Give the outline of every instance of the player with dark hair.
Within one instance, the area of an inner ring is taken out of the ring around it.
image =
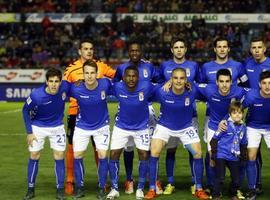
[[[270,149],[270,114],[269,116],[270,110],[270,71],[265,71],[261,73],[259,79],[259,89],[251,89],[247,94],[243,102],[243,105],[248,108],[248,112],[246,122],[247,127],[248,149],[248,155],[247,172],[249,192],[247,196],[249,200],[256,200],[256,189],[257,175],[258,171],[256,169],[256,161],[257,153],[263,136],[267,146]]]
[[[139,74],[139,81],[155,82],[159,82],[160,78],[159,71],[154,67],[152,63],[141,58],[143,57],[142,45],[138,41],[134,40],[128,43],[128,49],[129,61],[122,64],[117,67],[116,75],[113,80],[114,82],[118,82],[122,79],[124,75],[125,69],[131,65],[135,66],[138,70]],[[125,193],[130,194],[134,193],[134,182],[132,174],[133,169],[134,147],[134,143],[132,140],[127,143],[127,145],[124,149],[124,161],[126,172]],[[153,131],[155,127],[156,123],[155,111],[150,102],[149,107],[149,129]],[[157,181],[158,193],[162,195],[163,191],[161,185],[159,181]]]
[[[68,145],[66,156],[67,172],[67,177],[65,187],[65,192],[68,194],[72,194],[73,192],[74,175],[73,164],[73,152],[72,143],[77,113],[78,109],[78,105],[76,99],[70,97],[70,101],[68,115],[68,127],[67,131]],[[88,39],[83,39],[80,43],[78,51],[80,58],[74,62],[69,65],[65,70],[64,76],[64,80],[66,80],[72,83],[83,79],[83,70],[82,66],[86,60],[93,59],[94,56],[94,45],[92,41]],[[115,70],[106,64],[101,61],[94,59],[97,65],[98,69],[97,74],[97,78],[107,77],[109,78],[113,78],[115,74]],[[98,157],[95,150],[95,145],[93,139],[92,142],[95,154],[96,162],[98,165]]]
[[[123,81],[115,83],[113,87],[115,95],[119,102],[119,108],[112,134],[111,141],[111,146],[109,166],[110,177],[112,188],[106,199],[113,199],[119,196],[118,186],[119,158],[123,150],[127,145],[128,142],[133,141],[138,151],[139,161],[138,169],[139,173],[138,184],[136,194],[136,199],[143,199],[144,195],[143,190],[148,170],[148,153],[150,146],[149,116],[148,104],[150,96],[152,95],[153,85],[148,81],[139,80],[139,69],[135,66],[129,66],[125,68],[124,73]]]
[[[216,82],[216,74],[219,69],[226,69],[230,70],[232,78],[232,80],[231,78],[233,84],[237,84],[238,82],[245,83],[246,83],[248,79],[246,74],[245,73],[245,69],[241,63],[233,60],[229,58],[230,47],[229,46],[229,42],[226,38],[222,37],[218,37],[214,42],[214,51],[216,55],[216,57],[214,61],[206,62],[208,63],[203,64],[201,71],[201,78],[200,82],[210,84],[215,84]],[[207,152],[205,160],[205,164],[207,180],[207,190],[210,194],[211,187],[213,186],[213,181],[211,177],[213,177],[214,169],[214,168],[209,165],[210,162],[209,155]],[[207,109],[206,114],[204,128],[204,138],[205,142],[207,142],[206,137],[209,118],[209,109]]]
[[[66,146],[66,135],[62,119],[64,115],[65,102],[69,88],[69,85],[65,82],[61,82],[62,78],[62,74],[60,70],[52,68],[47,71],[46,76],[46,84],[32,92],[25,102],[23,109],[23,116],[27,132],[27,142],[29,146],[30,156],[28,164],[28,191],[24,198],[26,200],[34,198],[35,194],[35,184],[38,171],[38,167],[40,156],[40,151],[44,148],[45,138],[49,137],[50,145],[53,150],[53,156],[55,160],[56,187],[57,187],[56,199],[62,200],[65,199],[64,194],[65,165],[64,160],[64,153]]]

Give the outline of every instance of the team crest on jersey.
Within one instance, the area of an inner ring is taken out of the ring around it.
[[[147,69],[143,69],[143,75],[145,79],[146,77],[147,79],[148,75]]]
[[[101,98],[103,101],[106,97],[105,91],[103,89],[101,92]]]
[[[143,101],[144,99],[144,93],[143,92],[139,92],[139,101]]]
[[[243,131],[241,131],[239,137],[241,139],[242,139],[244,134]]]
[[[64,101],[66,98],[66,92],[63,92],[62,95],[62,100]]]
[[[190,104],[190,98],[188,97],[186,97],[185,102],[185,106],[189,106]]]
[[[26,101],[28,105],[32,102],[32,100],[29,96]]]
[[[186,76],[189,77],[190,77],[190,69],[188,68],[186,68]]]

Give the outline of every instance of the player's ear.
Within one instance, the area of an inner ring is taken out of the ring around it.
[[[230,47],[228,47],[228,52],[230,52]]]
[[[78,53],[81,57],[81,51],[82,50],[78,49]]]
[[[173,48],[170,48],[171,52],[172,54],[173,52]]]

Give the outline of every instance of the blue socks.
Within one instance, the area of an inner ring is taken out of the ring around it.
[[[138,189],[142,189],[144,188],[145,180],[146,174],[147,176],[149,166],[147,165],[149,164],[148,160],[142,160],[144,161],[139,161],[139,174],[138,185]]]
[[[159,157],[154,157],[150,156],[149,161],[149,188],[152,189],[156,190],[156,182],[157,178],[158,164]]]
[[[76,186],[79,187],[83,187],[84,185],[84,172],[85,174],[84,170],[83,159],[74,159],[74,170],[75,178]]]
[[[109,170],[110,178],[112,186],[112,188],[118,190],[118,182],[119,166],[119,160],[110,160],[109,163]]]
[[[65,172],[65,164],[64,159],[60,160],[55,160],[55,171],[56,181],[56,185],[57,189],[60,188],[64,188]]]
[[[174,183],[174,175],[175,159],[175,152],[173,152],[167,151],[166,158],[166,171],[168,182],[168,183],[173,185]]]
[[[98,171],[99,187],[103,189],[104,189],[104,188],[106,184],[107,177],[108,171],[108,162],[107,158],[103,158],[105,159],[99,159]]]
[[[131,152],[126,151],[125,150],[123,154],[124,156],[124,162],[126,173],[126,180],[131,181],[133,180],[132,174],[133,170],[133,163],[134,155],[134,151],[129,151]]]
[[[38,164],[39,160],[37,160],[29,159],[28,164],[28,188],[32,188],[35,187],[36,178],[38,171]]]
[[[256,189],[256,181],[257,173],[256,160],[252,161],[248,161],[247,164],[247,169],[248,185],[249,189],[254,190],[252,189]]]
[[[194,174],[193,167],[193,156],[188,150],[189,156],[189,163],[191,175],[192,180],[192,184],[195,184]]]
[[[202,187],[203,170],[203,160],[202,158],[196,159],[194,157],[193,162],[193,167],[194,175],[195,179],[196,189],[201,189]]]

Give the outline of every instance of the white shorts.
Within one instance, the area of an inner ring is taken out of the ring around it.
[[[111,144],[111,150],[120,149],[124,148],[130,140],[133,140],[137,149],[148,151],[150,150],[150,138],[149,129],[139,130],[125,130],[114,126],[112,135]]]
[[[205,136],[206,136],[207,150],[210,151],[211,151],[211,147],[210,142],[214,135],[216,131],[212,130],[213,129],[208,128]]]
[[[108,150],[109,146],[110,138],[109,124],[105,126],[100,128],[96,130],[87,130],[76,127],[75,127],[73,139],[73,151],[76,152],[83,151],[87,150],[87,147],[89,143],[90,138],[92,135],[95,142],[96,148],[98,150]]]
[[[205,116],[204,125],[204,132],[203,130],[204,134],[203,138],[205,143],[207,143],[207,134],[208,130],[209,116]]]
[[[168,143],[170,137],[175,137],[179,138],[183,145],[191,144],[200,142],[200,139],[198,134],[193,126],[180,130],[174,131],[167,128],[163,126],[158,124],[155,130],[153,137],[153,139],[160,139]]]
[[[58,151],[65,151],[66,145],[66,133],[64,127],[64,125],[62,125],[55,127],[40,127],[33,125],[32,126],[33,134],[36,136],[37,140],[38,141],[34,140],[31,147],[30,144],[28,148],[30,152],[32,152],[39,151],[44,148],[45,138],[48,137],[50,142],[50,145],[51,149]]]
[[[176,137],[170,137],[167,144],[166,145],[166,149],[170,149],[177,148],[181,143],[180,138]],[[198,133],[199,127],[198,119],[195,117],[193,118],[192,119],[192,124],[196,132]]]
[[[270,148],[270,130],[264,129],[256,129],[249,127],[247,127],[247,132],[248,148],[258,148],[260,144],[262,136],[263,136],[264,139],[268,148]]]
[[[148,105],[149,111],[149,131],[150,137],[151,139],[154,132],[157,122],[157,117],[156,119],[155,111],[152,104],[150,104]],[[135,144],[133,138],[130,137],[128,143],[127,141],[127,145],[124,147],[125,151],[129,151],[134,149]]]

